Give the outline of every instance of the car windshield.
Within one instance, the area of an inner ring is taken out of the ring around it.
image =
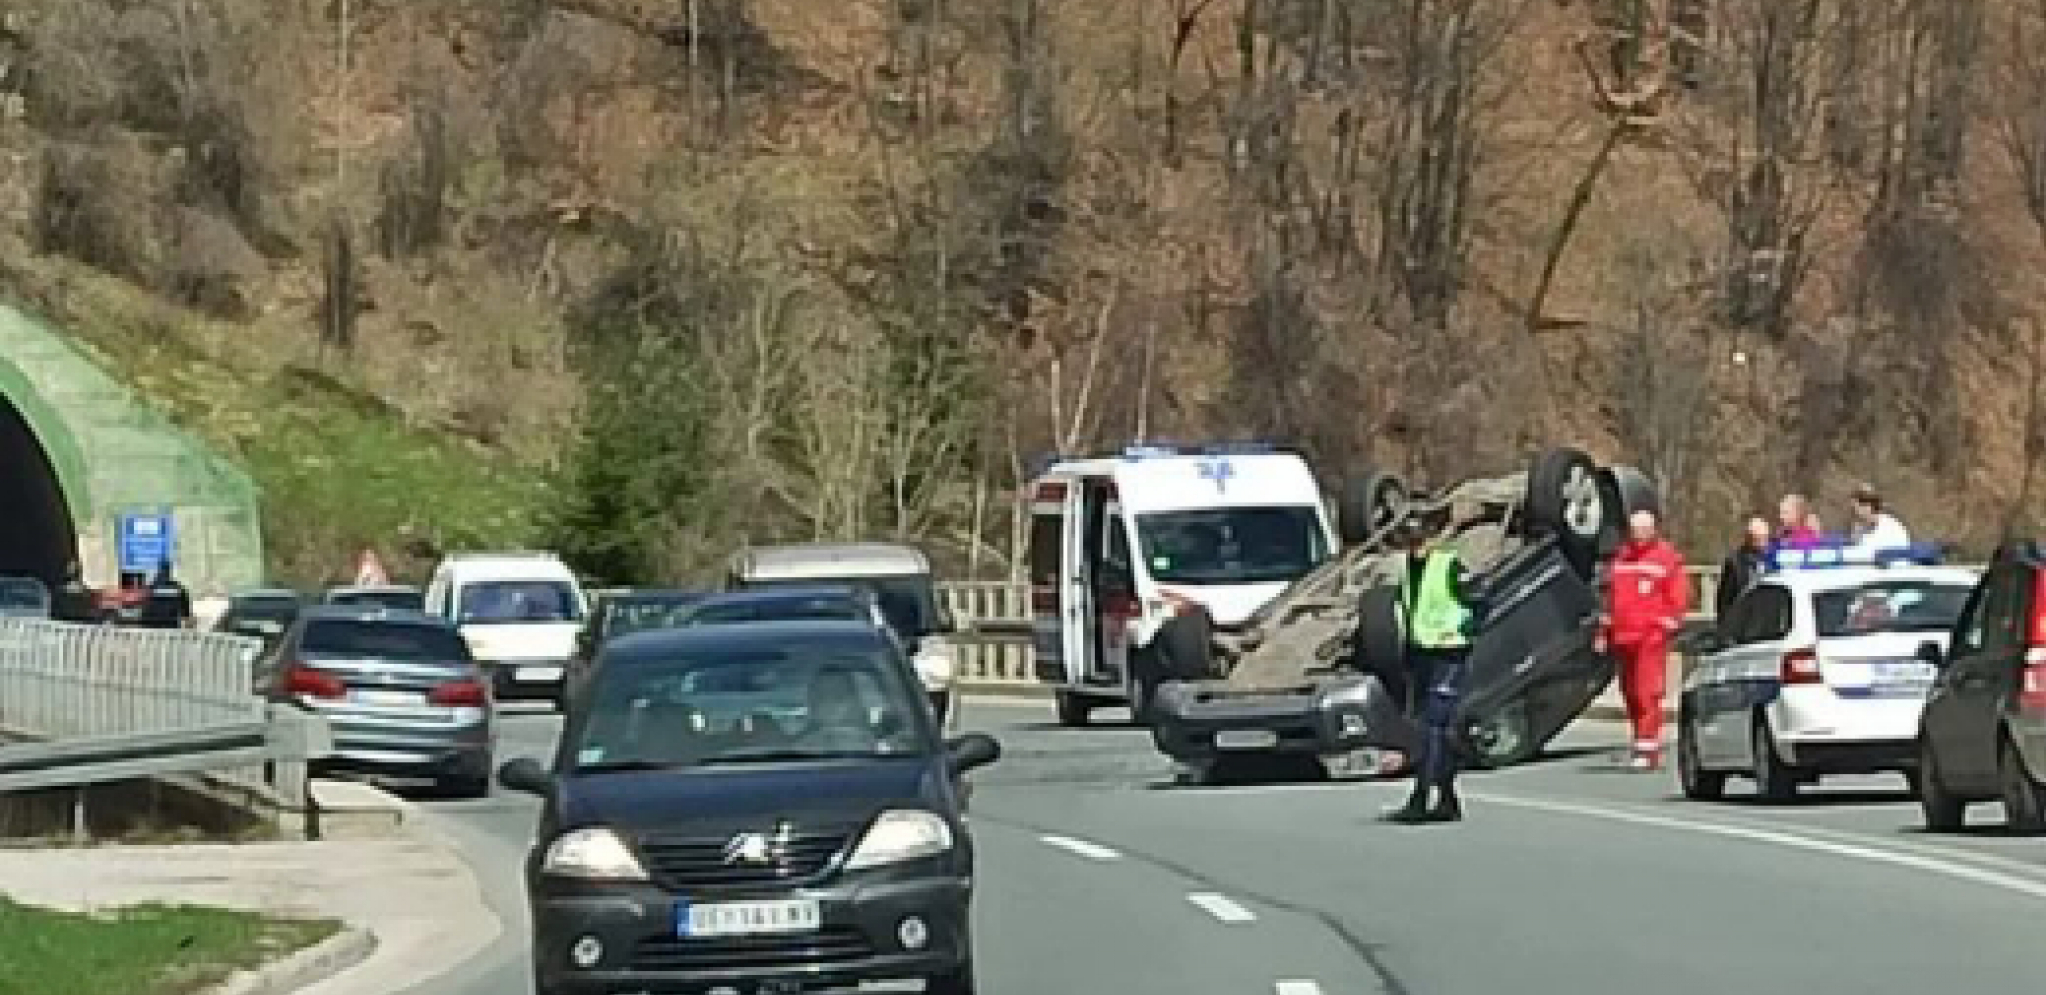
[[[1147,513],[1136,516],[1142,556],[1151,576],[1160,582],[1198,584],[1239,584],[1289,581],[1306,573],[1331,555],[1318,510],[1310,505],[1205,509]]]
[[[662,597],[636,596],[606,600],[603,607],[601,629],[607,639],[636,632],[656,629],[678,625],[690,607],[702,599],[699,595],[678,595]]]
[[[1818,633],[1822,637],[1840,637],[1883,633],[1948,632],[1960,615],[1971,590],[1967,585],[1934,583],[1923,581],[1880,581],[1845,590],[1818,592],[1813,600]]]
[[[833,620],[867,620],[871,618],[865,605],[850,596],[821,594],[820,595],[761,598],[751,597],[711,601],[697,606],[684,615],[685,624],[695,625],[766,621]]]
[[[41,582],[32,578],[18,577],[0,577],[0,610],[44,610],[50,606],[48,591]]]
[[[417,611],[423,608],[423,594],[414,589],[358,590],[340,590],[330,593],[327,598],[328,603],[338,605],[368,606]]]
[[[582,613],[574,588],[566,582],[557,580],[502,580],[473,582],[462,586],[457,619],[461,623],[543,623],[579,621]]]
[[[386,660],[404,662],[460,662],[467,659],[466,645],[457,632],[443,626],[411,622],[340,619],[309,621],[300,642],[301,651],[312,656]]]
[[[747,589],[769,589],[780,587],[842,586],[870,591],[891,628],[902,637],[915,638],[929,633],[938,614],[935,581],[927,574],[836,578],[807,578],[800,581],[770,582],[750,581],[743,586]]]
[[[903,679],[904,665],[885,650],[801,645],[783,648],[693,653],[666,659],[631,659],[603,665],[574,739],[573,765],[583,769],[628,766],[689,766],[924,754],[931,750],[920,702]]]

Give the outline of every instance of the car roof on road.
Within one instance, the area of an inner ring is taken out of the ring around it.
[[[832,579],[850,576],[923,574],[931,571],[928,559],[915,547],[896,543],[859,542],[855,543],[802,543],[750,548],[735,556],[732,573],[743,582],[766,580]]]
[[[887,637],[872,624],[853,620],[773,620],[734,625],[710,625],[646,630],[622,636],[607,645],[603,652],[606,662],[657,661],[694,653],[716,654],[780,649],[793,646],[850,649],[880,649],[888,646]]]

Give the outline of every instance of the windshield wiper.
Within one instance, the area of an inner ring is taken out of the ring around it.
[[[583,764],[579,764],[574,768],[577,773],[605,773],[664,770],[687,766],[686,762],[643,759],[627,759]]]
[[[706,766],[712,765],[855,759],[898,756],[903,755],[869,751],[840,750],[836,751],[808,750],[775,750],[769,751],[738,753],[704,758],[698,764]]]

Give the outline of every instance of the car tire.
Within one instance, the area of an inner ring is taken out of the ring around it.
[[[1601,545],[1614,521],[1625,519],[1617,507],[1610,506],[1613,493],[1602,485],[1598,465],[1587,455],[1575,449],[1561,448],[1543,452],[1537,457],[1528,476],[1524,507],[1526,523],[1533,534],[1554,536],[1564,557],[1585,577],[1593,576],[1601,551]]]
[[[1540,753],[1541,743],[1534,737],[1525,701],[1515,700],[1488,717],[1468,722],[1465,727],[1465,745],[1475,764],[1484,769],[1501,769],[1530,761]]]
[[[1410,492],[1405,482],[1396,474],[1368,467],[1345,480],[1338,505],[1338,523],[1340,536],[1347,547],[1369,543],[1375,536],[1383,543],[1386,530],[1404,514],[1410,498]]]
[[[1643,471],[1635,467],[1623,465],[1613,465],[1603,469],[1601,474],[1612,479],[1619,499],[1620,525],[1623,531],[1626,517],[1637,511],[1646,510],[1661,516],[1660,493],[1653,480]]]
[[[1155,657],[1146,664],[1155,666],[1153,680],[1202,680],[1219,678],[1212,641],[1212,621],[1206,611],[1197,606],[1191,610],[1174,615],[1162,624],[1149,647],[1139,653],[1149,652]]]
[[[1677,765],[1681,790],[1686,798],[1695,801],[1719,801],[1723,799],[1727,780],[1726,773],[1705,770],[1699,755],[1693,723],[1688,715],[1680,715],[1678,720],[1677,753]]]
[[[1058,724],[1069,729],[1088,726],[1094,705],[1092,698],[1070,691],[1060,690],[1055,693],[1054,700]]]
[[[976,989],[974,971],[970,960],[953,971],[927,978],[924,989],[925,995],[974,995]]]
[[[1957,832],[1965,827],[1966,803],[1948,789],[1939,770],[1936,753],[1929,739],[1921,737],[1919,744],[1919,760],[1916,777],[1917,796],[1927,831],[1945,833]]]
[[[2017,835],[2032,836],[2046,834],[2046,786],[2034,779],[2024,767],[2022,758],[2011,741],[2006,737],[2001,744],[1999,765],[2002,784],[2002,797],[2009,829]]]
[[[1783,760],[1775,745],[1765,714],[1758,711],[1755,716],[1752,735],[1752,749],[1754,761],[1753,777],[1758,798],[1765,803],[1780,804],[1794,801],[1798,795],[1799,783],[1797,771]]]

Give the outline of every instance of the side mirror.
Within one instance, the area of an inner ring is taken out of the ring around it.
[[[959,774],[996,762],[1001,756],[1001,747],[997,740],[985,733],[969,733],[947,742],[948,761],[953,773]]]
[[[506,762],[498,769],[498,781],[505,789],[531,794],[545,794],[553,787],[553,777],[537,760],[527,757],[521,757]]]
[[[1914,655],[1916,659],[1937,668],[1943,667],[1945,663],[1945,655],[1940,643],[1927,641],[1918,646]]]

